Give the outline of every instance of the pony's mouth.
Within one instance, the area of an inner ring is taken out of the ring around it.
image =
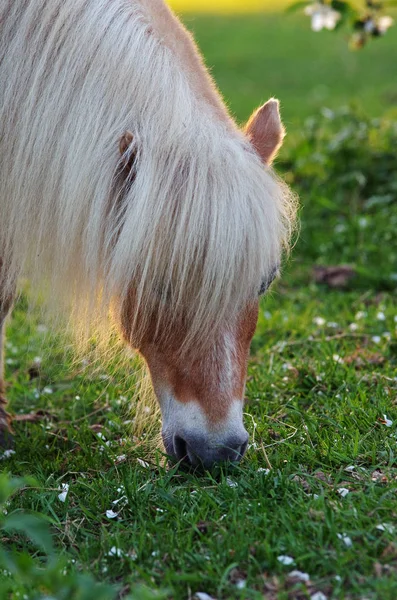
[[[248,435],[240,444],[235,444],[231,447],[221,445],[215,448],[211,448],[206,445],[205,448],[200,448],[201,452],[194,450],[190,444],[181,436],[175,434],[173,441],[172,455],[182,464],[191,466],[208,468],[217,463],[238,463],[242,458],[247,450],[248,442]]]

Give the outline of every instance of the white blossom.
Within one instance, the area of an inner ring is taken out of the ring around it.
[[[338,492],[342,497],[343,498],[347,496],[350,490],[346,488],[342,487],[337,490]]]
[[[338,22],[341,18],[341,14],[337,11],[326,5],[317,2],[305,8],[305,14],[311,17],[311,24],[312,30],[317,32],[323,29],[334,30]]]
[[[118,518],[117,517],[118,515],[119,514],[111,509],[110,509],[106,511],[106,517],[110,519]]]
[[[377,28],[380,33],[383,34],[394,24],[394,21],[392,17],[388,16],[381,16],[378,20],[377,24]]]

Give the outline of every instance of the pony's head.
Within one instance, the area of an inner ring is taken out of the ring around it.
[[[122,303],[120,317],[124,336],[144,357],[149,367],[153,385],[162,413],[162,435],[167,455],[194,465],[210,466],[220,461],[239,461],[247,450],[248,434],[243,423],[244,392],[249,349],[257,322],[259,298],[266,290],[277,274],[280,261],[281,242],[276,252],[271,244],[267,245],[269,255],[263,263],[263,272],[257,272],[256,289],[239,289],[235,308],[231,305],[233,297],[218,298],[211,297],[212,292],[216,297],[217,290],[208,287],[207,303],[213,322],[204,319],[204,341],[200,331],[191,331],[196,311],[202,311],[200,288],[204,284],[199,273],[192,277],[188,273],[183,290],[179,290],[177,282],[173,281],[170,273],[170,284],[160,283],[152,291],[153,299],[142,301],[146,292],[137,290],[136,284],[132,284]],[[279,114],[279,106],[277,100],[270,100],[253,114],[244,131],[245,140],[250,142],[245,149],[256,166],[260,157],[264,174],[269,177],[269,166],[282,143],[284,131]],[[249,249],[241,247],[229,257],[225,256],[220,247],[218,259],[211,255],[210,260],[232,261],[222,268],[232,276],[240,274],[233,262],[238,254],[244,255]],[[134,151],[127,152],[133,141],[133,136],[128,133],[121,140],[120,148],[128,169],[134,169]],[[266,190],[257,189],[258,196],[252,204],[252,235],[255,236],[255,220],[262,211],[261,196]],[[249,239],[250,233],[249,224],[242,222],[241,227],[247,228],[244,234]],[[278,220],[269,216],[270,224],[277,228]],[[269,232],[265,230],[263,242],[265,246]],[[239,288],[241,282],[235,281],[232,289]],[[286,209],[278,205],[275,212]],[[279,198],[274,198],[274,204],[280,203]],[[255,215],[256,202],[260,208]],[[214,301],[218,313],[214,315]],[[197,261],[203,260],[197,252]],[[186,237],[191,233],[187,228]],[[278,230],[275,235],[282,235]]]

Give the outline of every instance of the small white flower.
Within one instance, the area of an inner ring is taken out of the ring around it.
[[[349,493],[350,490],[342,487],[337,490],[338,492],[342,497],[342,498],[346,497]]]
[[[109,556],[114,556],[119,558],[123,557],[125,553],[124,552],[123,550],[115,546],[114,546],[109,550],[108,555]]]
[[[258,468],[257,471],[259,473],[263,473],[264,475],[268,475],[270,473],[270,469],[268,468]]]
[[[298,570],[294,570],[289,573],[289,577],[292,578],[296,579],[303,582],[307,582],[311,579],[310,578],[309,574],[303,572]]]
[[[286,555],[281,555],[277,557],[277,559],[281,564],[286,566],[294,564],[295,561],[293,557]]]
[[[342,357],[341,357],[337,354],[333,354],[333,357],[332,357],[334,361],[335,362],[339,364],[343,364],[344,362]]]
[[[353,322],[349,325],[349,329],[353,332],[357,331],[359,327],[358,324]]]
[[[3,452],[4,453],[0,456],[0,460],[4,460],[9,458],[16,453],[15,452],[15,451],[11,449],[8,449]]]
[[[317,500],[321,497],[317,494],[313,493],[312,496],[312,498],[315,500]]]
[[[376,315],[377,320],[384,321],[386,320],[386,317],[384,313],[385,312],[379,311]]]
[[[315,593],[310,596],[310,600],[327,600],[327,596],[323,593],[320,591]]]
[[[381,336],[375,335],[373,336],[372,337],[372,341],[377,344],[379,344],[381,341]]]
[[[234,481],[229,478],[226,479],[226,484],[230,487],[234,488],[238,487],[238,483]]]
[[[106,440],[106,439],[103,433],[99,432],[98,431],[97,436],[98,438],[102,440]]]
[[[58,498],[61,502],[65,502],[67,496],[69,491],[69,484],[63,483],[62,483],[62,488],[61,486],[62,491],[58,496]]]
[[[360,320],[366,317],[367,315],[368,314],[364,311],[358,311],[355,316],[356,321],[357,320]]]
[[[391,524],[387,523],[381,523],[383,524],[378,524],[376,527],[376,529],[381,531],[385,531],[391,534],[393,534],[395,530],[395,526]]]
[[[246,586],[246,580],[242,579],[240,579],[236,581],[235,585],[237,589],[244,589]]]
[[[325,325],[326,321],[323,317],[314,317],[313,319],[313,323],[318,326],[322,326]]]
[[[112,519],[117,518],[118,514],[119,513],[115,512],[111,509],[110,509],[106,511],[106,517],[110,519]]]
[[[394,21],[392,17],[388,16],[383,16],[379,18],[377,23],[377,27],[380,33],[383,34],[394,24]]]
[[[115,459],[116,464],[117,463],[118,463],[122,462],[126,460],[126,456],[127,455],[123,454],[119,456]]]
[[[339,326],[339,324],[335,322],[331,322],[333,321],[327,323],[327,327],[332,328],[338,328]]]
[[[351,465],[347,467],[344,470],[347,472],[353,472],[355,470],[355,466],[353,465]]]
[[[353,544],[351,538],[345,534],[344,533],[342,534],[338,533],[337,536],[345,545],[347,547],[352,547]]]
[[[53,393],[53,389],[51,387],[47,386],[43,388],[42,392],[45,394],[51,394]]]

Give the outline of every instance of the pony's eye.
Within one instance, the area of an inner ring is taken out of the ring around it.
[[[258,295],[260,296],[264,294],[267,291],[271,284],[276,278],[279,274],[279,267],[277,266],[272,270],[268,276],[263,279],[260,287]]]

